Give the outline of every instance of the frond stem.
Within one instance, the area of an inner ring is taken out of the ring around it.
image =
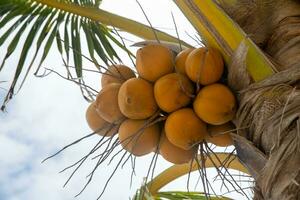
[[[177,43],[179,39],[166,33],[152,28],[148,26],[130,19],[117,15],[101,9],[89,7],[80,6],[75,4],[69,3],[60,2],[56,0],[32,0],[41,4],[58,9],[84,17],[85,17],[91,20],[99,22],[106,25],[115,27],[142,38],[148,40],[154,40],[155,36],[154,31],[160,40],[165,41]],[[181,44],[187,47],[192,47],[187,43],[181,40]]]

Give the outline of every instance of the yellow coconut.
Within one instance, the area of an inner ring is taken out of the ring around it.
[[[132,78],[123,83],[121,87],[118,95],[118,99],[119,107],[122,113],[127,117],[131,119],[145,119],[151,116],[157,111],[158,107],[155,101],[154,95],[153,88],[152,84],[140,78]]]
[[[194,111],[202,120],[210,124],[215,125],[220,125],[230,121],[234,118],[236,109],[236,101],[234,96],[230,89],[226,85],[216,83],[216,84],[209,85],[202,88],[199,92],[193,104]]]
[[[186,49],[182,51],[176,56],[175,60],[175,64],[176,72],[183,73],[181,74],[186,74],[185,69],[185,63],[188,56],[194,49],[195,48],[189,48],[187,49]]]
[[[96,110],[95,103],[96,102],[92,102],[88,107],[86,111],[86,119],[88,124],[90,128],[98,134],[102,136],[111,136],[117,133],[118,129],[118,126],[113,124],[111,124],[100,117]]]
[[[172,113],[168,116],[166,121],[165,124],[165,129],[166,135],[169,141],[176,146],[183,149],[188,150],[192,149],[193,147],[199,143],[206,137],[207,133],[207,128],[205,123],[200,119],[197,116],[192,109],[188,108],[184,108],[176,111]]]
[[[102,75],[101,79],[101,83],[102,87],[104,87],[109,84],[112,83],[119,83],[121,84],[127,80],[135,77],[135,74],[133,70],[127,66],[119,64],[120,65],[113,65],[109,66],[105,73]]]
[[[173,72],[174,68],[173,63],[173,57],[172,53],[167,47],[157,44],[151,44],[139,49],[137,52],[136,57],[136,66],[138,74],[143,78],[149,81],[153,82],[155,81],[162,76]]]
[[[102,89],[97,96],[95,104],[96,105],[96,109],[98,113],[102,118],[110,123],[112,123],[119,124],[125,118],[123,114],[121,112],[118,105],[118,95],[121,84],[116,83],[112,83],[102,88]]]
[[[206,138],[206,141],[213,144],[217,146],[226,147],[232,145],[233,145],[233,140],[230,134],[233,133],[235,133],[235,126],[230,122],[220,125],[209,125],[208,128],[208,133],[209,133]]]
[[[142,156],[154,151],[157,148],[159,140],[160,134],[160,128],[158,124],[150,125],[152,126],[147,126],[146,122],[148,121],[144,120],[138,120],[128,119],[123,122],[122,123],[119,129],[119,134],[118,134],[120,142],[123,148],[129,152],[136,156]]]
[[[187,57],[185,65],[186,65],[185,70],[188,77],[193,81],[200,84],[205,85],[211,84],[217,82],[221,77],[223,72],[224,66],[223,60],[221,54],[216,49],[204,47],[202,47],[192,51]]]
[[[160,78],[155,82],[154,89],[154,93],[155,99],[158,105],[163,111],[168,112],[172,112],[187,105],[191,102],[191,96],[189,95],[192,95],[194,91],[193,83],[184,75],[179,73],[172,73],[164,76]]]
[[[161,135],[159,148],[159,152],[162,157],[166,160],[174,164],[182,164],[187,163],[193,159],[196,155],[197,151],[197,147],[187,150],[180,148],[171,143],[165,135],[165,134],[164,130]]]

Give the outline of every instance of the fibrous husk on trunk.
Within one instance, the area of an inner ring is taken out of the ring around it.
[[[256,199],[299,199],[300,195],[300,187],[299,189],[300,177],[300,92],[299,88],[283,83],[275,85],[270,81],[269,85],[259,84],[250,85],[245,91],[240,94],[240,106],[236,118],[236,123],[237,127],[248,127],[240,130],[246,131],[247,139],[252,141],[256,148],[258,149],[266,156],[267,160],[263,167],[257,166],[258,175],[256,175],[256,186],[258,197],[256,194]],[[298,67],[286,71],[286,73],[281,73],[283,82],[287,79],[290,70],[298,75],[298,81],[300,78],[300,68]],[[241,157],[241,159],[247,162],[254,162]],[[274,82],[280,81],[277,78]],[[254,151],[254,148],[247,150]],[[251,155],[256,152],[250,152]],[[251,156],[246,154],[247,158]],[[289,80],[293,82],[297,80]]]
[[[238,23],[260,48],[262,48],[276,66],[278,73],[260,82],[251,84],[252,81],[243,62],[247,49],[241,44],[234,55],[232,63],[229,67],[229,83],[233,89],[237,91],[239,102],[239,109],[236,116],[235,123],[240,131],[246,133],[248,141],[246,141],[238,137],[234,138],[239,157],[253,175],[256,181],[255,192],[254,199],[260,200],[264,199],[273,200],[300,200],[300,87],[300,2],[296,0],[280,0],[272,1],[266,0],[256,1],[240,0],[235,6],[227,4],[222,1],[221,5],[234,20]]]
[[[238,0],[235,4],[227,3],[232,1],[224,0],[220,0],[220,5],[243,29],[248,35],[260,48],[264,50],[267,55],[271,56],[273,62],[277,63],[278,71],[286,69],[297,63],[297,58],[299,61],[300,51],[299,39],[300,29],[300,1],[296,0],[255,0],[251,1],[247,0]]]

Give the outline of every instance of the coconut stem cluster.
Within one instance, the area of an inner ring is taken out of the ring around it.
[[[236,103],[235,96],[225,84],[220,82],[221,77],[224,76],[224,63],[221,55],[217,50],[207,47],[185,49],[175,57],[173,52],[165,46],[158,44],[150,44],[139,49],[136,55],[136,64],[137,78],[133,69],[124,65],[115,65],[109,66],[101,79],[102,88],[95,101],[87,108],[86,118],[90,128],[101,136],[110,137],[117,135],[122,148],[136,156],[142,156],[154,152],[159,153],[165,160],[177,164],[187,163],[196,157],[198,150],[197,146],[205,141],[221,146],[227,146],[232,144],[231,133],[234,127],[230,122],[235,117]],[[109,124],[112,128],[108,130]]]

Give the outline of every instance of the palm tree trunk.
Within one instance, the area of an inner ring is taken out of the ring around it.
[[[223,0],[220,4],[226,11],[244,30],[253,40],[271,59],[279,72],[272,77],[259,83],[252,84],[246,87],[243,85],[243,90],[239,97],[240,107],[237,115],[236,126],[248,128],[240,130],[246,133],[247,139],[251,141],[257,150],[266,158],[265,161],[253,161],[253,159],[249,159],[254,152],[254,148],[251,150],[240,146],[237,138],[237,148],[242,162],[257,169],[256,183],[254,199],[260,200],[264,199],[273,200],[300,200],[300,90],[299,86],[300,74],[300,1],[296,0],[281,0],[271,1],[267,0],[257,1],[242,0],[233,6],[228,4]],[[244,80],[230,80],[230,82],[241,82]],[[237,78],[242,76],[232,76]],[[252,163],[261,163],[256,165]]]

